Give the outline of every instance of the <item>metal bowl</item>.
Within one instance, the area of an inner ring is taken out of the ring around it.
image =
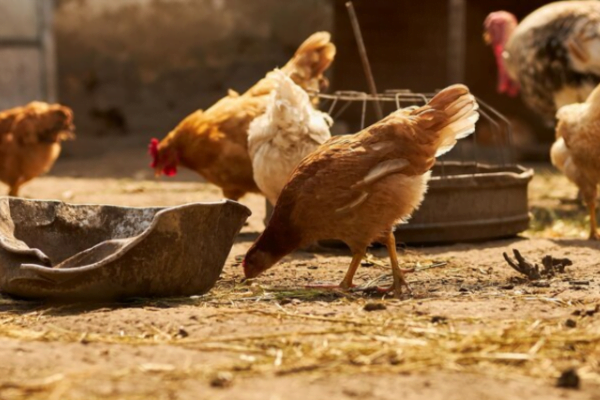
[[[156,297],[197,295],[205,293],[213,287],[221,272],[234,240],[250,213],[249,209],[233,201],[191,204],[166,208],[133,208],[99,205],[72,205],[55,201],[37,201],[0,197],[0,292],[21,298],[37,299],[112,300],[136,297]]]
[[[515,236],[528,229],[530,220],[527,192],[528,185],[533,176],[533,170],[518,166],[496,166],[484,164],[469,164],[458,162],[446,162],[435,167],[424,202],[408,222],[397,226],[395,233],[398,241],[413,244],[422,244],[468,242],[497,239]]]

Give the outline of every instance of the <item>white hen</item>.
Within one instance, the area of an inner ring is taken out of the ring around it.
[[[271,203],[275,205],[280,193],[297,165],[308,155],[331,137],[329,129],[333,121],[329,115],[314,108],[307,93],[280,70],[277,69],[270,73],[277,82],[269,100],[265,114],[257,118],[251,123],[248,133],[248,147],[253,166],[254,179],[258,187]]]

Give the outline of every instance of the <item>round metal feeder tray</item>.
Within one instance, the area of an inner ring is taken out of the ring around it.
[[[527,187],[533,176],[533,170],[516,165],[508,166],[495,166],[483,164],[468,164],[457,162],[446,162],[435,167],[424,202],[407,224],[398,225],[395,232],[397,241],[412,244],[432,244],[480,241],[513,237],[528,229],[530,220],[528,205]]]
[[[528,229],[530,220],[527,193],[528,185],[533,176],[533,170],[516,165],[504,166],[447,161],[436,165],[423,203],[408,222],[397,226],[395,233],[398,242],[413,244],[442,244],[481,241],[513,237]],[[322,246],[339,247],[342,243],[335,241],[321,241]],[[267,222],[273,208],[267,203]]]

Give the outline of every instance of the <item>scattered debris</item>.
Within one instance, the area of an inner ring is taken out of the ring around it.
[[[572,266],[573,264],[571,260],[567,258],[557,259],[547,254],[542,260],[542,264],[544,267],[544,271],[541,273],[550,276],[554,276],[558,274],[562,274],[566,272],[565,270],[567,266]]]
[[[185,329],[184,327],[179,327],[177,335],[181,338],[185,338],[189,337],[189,333]]]
[[[175,366],[171,365],[172,364],[152,363],[144,363],[139,365],[139,369],[143,372],[154,373],[158,373],[171,372],[175,370]]]
[[[233,382],[233,376],[234,375],[229,372],[221,371],[223,372],[219,372],[211,379],[210,383],[211,387],[220,388],[227,388],[232,386]]]
[[[515,260],[511,259],[506,252],[502,254],[507,263],[516,271],[527,277],[529,280],[534,281],[540,280],[543,278],[550,278],[560,273],[565,273],[565,268],[573,264],[571,260],[565,258],[563,259],[556,259],[549,255],[546,255],[542,260],[543,270],[540,270],[538,265],[527,261],[518,250],[513,249]]]
[[[580,379],[575,369],[568,369],[561,374],[557,381],[557,387],[571,389],[580,389]]]
[[[548,288],[551,286],[549,282],[543,281],[535,281],[531,283],[531,286],[541,288]]]
[[[599,312],[600,312],[600,304],[597,304],[594,308],[586,309],[588,310],[582,309],[581,309],[573,311],[571,315],[575,316],[588,317],[592,317]]]
[[[381,303],[377,303],[371,302],[372,303],[368,303],[364,306],[363,310],[369,312],[386,310],[387,308],[385,304]]]
[[[590,285],[590,281],[582,280],[577,280],[573,281],[569,281],[569,284],[572,285],[588,286]]]
[[[590,317],[593,316],[599,312],[600,312],[600,304],[597,304],[593,309],[589,309],[585,311],[585,315]]]

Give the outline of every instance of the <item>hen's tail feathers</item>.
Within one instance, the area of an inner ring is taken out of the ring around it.
[[[329,32],[316,32],[303,42],[298,49],[293,58],[283,69],[289,74],[296,73],[301,75],[303,79],[309,79],[319,77],[327,70],[333,61],[336,53],[336,47],[331,41],[331,36]]]
[[[449,87],[436,94],[427,105],[416,109],[411,112],[411,116],[418,118],[418,125],[422,128],[436,133],[434,143],[436,150],[435,156],[438,157],[450,151],[459,140],[468,136],[475,131],[475,125],[479,118],[478,110],[479,106],[474,96],[470,94],[469,90],[466,86],[457,84]]]

